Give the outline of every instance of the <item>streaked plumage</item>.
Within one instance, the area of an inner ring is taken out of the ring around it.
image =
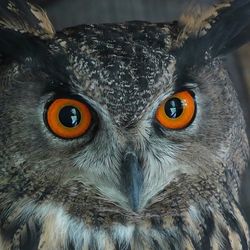
[[[211,7],[197,8],[183,15],[179,22],[165,23],[131,22],[116,24],[83,25],[55,32],[45,12],[39,8],[20,0],[1,0],[0,7],[0,175],[0,250],[18,249],[23,250],[91,249],[95,250],[204,249],[250,249],[248,226],[242,214],[239,202],[239,187],[249,154],[249,147],[245,130],[245,124],[239,103],[221,56],[249,41],[250,0],[222,1]],[[86,134],[76,139],[68,140],[59,138],[48,129],[45,116],[48,105],[55,97],[76,97],[89,105],[93,114],[91,126]],[[196,104],[196,114],[191,124],[180,130],[165,129],[155,118],[156,109],[163,100],[184,89],[194,92]]]

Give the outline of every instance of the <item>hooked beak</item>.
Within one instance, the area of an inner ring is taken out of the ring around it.
[[[121,168],[122,177],[122,185],[126,195],[128,197],[129,203],[133,211],[138,211],[140,201],[140,197],[143,183],[143,179],[142,168],[139,162],[138,158],[134,152],[129,152],[125,154],[122,164],[122,170]]]

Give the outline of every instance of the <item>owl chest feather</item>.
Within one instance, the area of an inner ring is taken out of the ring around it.
[[[248,249],[248,234],[247,227],[239,210],[236,205],[232,207],[234,214],[230,211],[218,211],[205,208],[205,204],[197,206],[192,206],[177,215],[154,216],[150,218],[141,218],[137,217],[137,221],[124,223],[112,222],[108,225],[101,225],[100,217],[92,218],[95,222],[95,225],[91,225],[86,221],[72,218],[60,208],[50,209],[50,213],[41,221],[31,218],[25,223],[9,224],[8,227],[4,228],[5,232],[2,237],[0,243],[1,249],[15,249],[26,250],[37,249],[41,250],[74,249],[113,250],[122,249],[140,250],[179,249],[204,249],[204,245],[209,249]]]

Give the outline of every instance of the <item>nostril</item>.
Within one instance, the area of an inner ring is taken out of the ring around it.
[[[133,211],[137,211],[139,207],[141,191],[143,183],[143,179],[142,168],[138,158],[135,153],[131,151],[132,152],[129,152],[125,153],[122,163],[121,168],[121,172],[122,188],[128,198],[130,204]]]

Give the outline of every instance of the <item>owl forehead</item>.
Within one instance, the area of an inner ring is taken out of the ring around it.
[[[173,64],[173,58],[169,53],[171,46],[171,29],[169,25],[163,24],[156,24],[140,22],[130,22],[123,24],[114,24],[86,25],[73,28],[64,31],[58,39],[59,43],[66,48],[71,66],[78,83],[85,94],[92,98],[107,109],[112,116],[115,122],[120,126],[128,126],[136,122],[144,113],[156,98],[170,87],[171,77],[173,74],[173,67],[169,66]]]

